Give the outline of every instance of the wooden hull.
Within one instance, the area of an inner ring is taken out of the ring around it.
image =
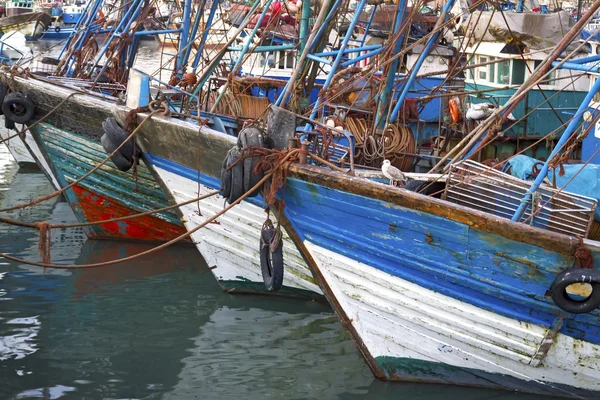
[[[110,115],[114,104],[89,95],[73,96],[63,106],[61,114],[51,114],[47,121],[32,128],[32,140],[29,144],[30,153],[49,177],[55,177],[57,186],[61,188],[82,177],[107,156],[99,141],[102,131],[102,121]],[[171,203],[142,161],[137,168],[137,180],[132,171],[120,172],[110,161],[77,185],[64,193],[80,223],[117,218],[165,207]],[[116,239],[127,239],[145,241],[168,241],[186,232],[175,210],[144,217],[92,226],[85,229],[89,238]],[[26,93],[36,106],[36,116],[43,116],[70,94],[71,90],[43,82],[29,79],[16,79],[14,89]]]
[[[268,294],[262,279],[259,251],[261,228],[266,216],[261,200],[245,201],[210,224],[192,234],[192,238],[202,256],[211,267],[215,277],[225,291]],[[148,155],[151,167],[159,177],[164,186],[178,203],[192,199],[197,196],[198,190],[201,195],[219,189],[220,183],[216,177],[201,173],[198,183],[198,171],[153,155]],[[288,235],[284,231],[283,242],[284,266],[285,270],[283,286],[276,294],[292,297],[321,297],[322,294],[305,262]],[[225,199],[221,196],[214,196],[199,202],[179,207],[187,229],[191,230],[222,209]],[[150,136],[144,135],[145,140]]]
[[[308,166],[292,166],[285,190],[285,222],[297,244],[310,263],[328,298],[350,333],[375,376],[383,380],[433,382],[506,389],[568,397],[597,398],[600,393],[600,311],[574,316],[559,309],[546,294],[557,274],[573,266],[577,239],[515,223],[446,202],[359,178]],[[587,246],[599,266],[600,248],[590,241]]]

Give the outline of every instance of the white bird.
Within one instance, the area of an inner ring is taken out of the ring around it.
[[[393,185],[393,181],[399,181],[403,183],[407,180],[405,175],[397,168],[391,165],[391,163],[389,160],[385,160],[381,168],[383,174],[386,178],[390,179],[390,185]]]

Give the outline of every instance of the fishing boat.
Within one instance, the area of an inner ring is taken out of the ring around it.
[[[326,164],[304,159],[290,166],[279,196],[286,203],[276,203],[281,221],[294,240],[374,375],[382,380],[442,383],[498,388],[576,398],[597,398],[600,392],[599,330],[600,276],[597,272],[600,242],[591,238],[598,198],[575,194],[560,181],[565,155],[577,154],[577,143],[564,150],[565,144],[589,128],[580,128],[583,115],[600,86],[597,80],[575,111],[546,161],[540,163],[532,181],[522,180],[502,171],[503,163],[487,166],[469,159],[473,147],[481,146],[475,133],[486,134],[498,118],[506,119],[520,99],[517,95],[498,108],[471,137],[470,146],[455,148],[457,157],[438,174],[404,174],[384,163],[383,174],[391,181],[382,183],[379,175],[356,166],[351,159]],[[578,61],[555,61],[584,26],[585,16],[555,47],[539,69],[523,83],[527,89],[543,79],[550,66],[577,71]],[[286,132],[293,138],[298,127],[295,120],[278,116],[286,112],[275,108],[270,118],[289,122],[290,127],[275,123],[262,132],[268,137]],[[328,127],[332,135],[342,131]],[[312,151],[308,141],[304,149]],[[392,185],[398,180],[404,187]],[[595,121],[588,114],[587,123]]]
[[[26,36],[28,40],[36,40],[51,23],[51,16],[44,12],[38,12],[18,13],[16,12],[6,17],[0,18],[0,33],[5,34],[11,31],[18,31]]]

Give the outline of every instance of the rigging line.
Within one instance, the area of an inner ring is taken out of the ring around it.
[[[50,194],[39,197],[27,203],[17,205],[2,209],[0,209],[0,212],[7,212],[32,206],[57,196],[84,180],[101,167],[126,144],[140,130],[142,126],[158,112],[164,112],[160,109],[152,112],[145,116],[143,120],[140,123],[124,141],[111,153],[107,155],[105,159],[81,177],[64,187]],[[76,93],[73,93],[66,98],[68,98]],[[60,106],[66,99],[58,105]]]
[[[504,13],[502,9],[500,9],[501,16],[505,22],[508,32],[512,39],[516,41],[516,39],[511,29]],[[517,46],[518,51],[520,56],[524,63],[529,73],[529,74],[533,73],[522,51],[521,46]],[[549,101],[548,104],[554,114],[562,124],[562,119]],[[542,89],[539,83],[536,86],[546,101],[547,97]],[[561,30],[562,32],[562,24],[560,24]]]
[[[220,191],[216,190],[202,196],[179,203],[157,209],[116,218],[81,223],[63,224],[48,224],[48,229],[61,229],[81,227],[91,226],[122,221],[126,220],[135,219],[142,217],[167,211],[211,197],[220,193]],[[5,224],[28,228],[33,228],[38,229],[38,224],[42,223],[41,221],[30,223],[23,222],[3,217],[0,217],[0,222]]]
[[[484,134],[495,124],[497,125],[499,121],[504,121],[522,99],[529,89],[535,85],[535,83],[547,78],[551,72],[566,62],[566,60],[562,61],[555,67],[546,73],[542,72],[561,54],[557,54],[556,48],[564,47],[573,40],[575,35],[578,35],[584,24],[597,9],[600,8],[600,2],[596,2],[595,9],[589,11],[586,15],[587,19],[580,20],[577,25],[578,29],[573,29],[568,36],[566,36],[546,58],[540,66],[535,70],[539,72],[530,76],[527,80],[503,106],[498,108],[466,137],[471,137],[471,141],[455,156],[455,159],[463,156],[475,143]],[[446,160],[459,148],[455,147],[448,152],[428,173],[432,173],[445,164]],[[587,40],[578,46],[579,49],[586,44]],[[448,168],[447,164],[444,169]]]
[[[292,157],[300,153],[301,149],[295,149],[286,154],[275,168],[266,174],[256,185],[218,213],[209,218],[202,223],[173,239],[146,251],[130,256],[110,261],[90,264],[74,265],[62,265],[29,261],[16,257],[10,255],[6,253],[0,253],[0,257],[24,264],[46,268],[67,269],[76,269],[95,268],[119,263],[132,260],[158,251],[189,237],[194,233],[212,222],[224,214],[242,201],[250,194],[261,187],[266,180],[274,174],[277,168],[283,168],[284,164]]]
[[[475,49],[473,49],[472,55],[462,67],[458,68],[458,72],[456,72],[456,68],[460,62],[461,58],[466,55],[466,51],[469,46],[463,46],[465,39],[468,37],[465,35],[461,41],[460,46],[458,50],[460,56],[456,57],[453,68],[448,68],[449,72],[446,75],[443,82],[434,89],[439,90],[449,79],[453,79],[457,77],[460,73],[464,73],[465,66],[472,60],[475,58],[475,54],[483,41],[483,38],[477,43]],[[495,9],[494,8],[483,32],[487,32],[491,24],[492,18],[495,13]],[[473,26],[477,26],[483,14],[484,13],[480,11],[477,16],[477,20]],[[472,29],[467,43],[471,41],[475,35],[475,29]],[[470,14],[468,22],[466,26],[470,26],[471,19],[473,14]],[[475,82],[475,88],[477,88],[477,84]]]

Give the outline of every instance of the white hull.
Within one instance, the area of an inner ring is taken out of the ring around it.
[[[243,290],[265,292],[261,271],[259,255],[260,231],[266,217],[265,210],[248,202],[244,201],[217,219],[217,223],[211,223],[195,232],[191,237],[217,279],[226,290]],[[305,262],[288,235],[284,230],[283,243],[284,267],[284,277],[282,291],[285,289],[298,290],[318,295],[323,295]],[[199,189],[201,196],[214,190],[203,185],[199,186],[196,182],[165,170],[155,165],[154,168],[178,204],[196,197]],[[189,232],[210,217],[223,209],[225,199],[218,195],[198,202],[180,207],[184,223]]]
[[[340,311],[353,327],[355,339],[362,341],[370,354],[370,359],[382,368],[396,361],[409,368],[413,362],[416,373],[406,379],[456,384],[457,377],[466,377],[476,385],[515,389],[507,381],[507,377],[513,377],[516,382],[522,381],[522,387],[535,386],[537,391],[567,396],[578,397],[577,390],[600,391],[600,347],[559,333],[555,338],[549,329],[498,315],[414,284],[305,241],[304,244],[316,264],[317,271],[331,290],[331,294],[339,303]],[[454,371],[447,375],[417,375],[426,369],[423,365],[430,367],[439,365],[443,371]]]

